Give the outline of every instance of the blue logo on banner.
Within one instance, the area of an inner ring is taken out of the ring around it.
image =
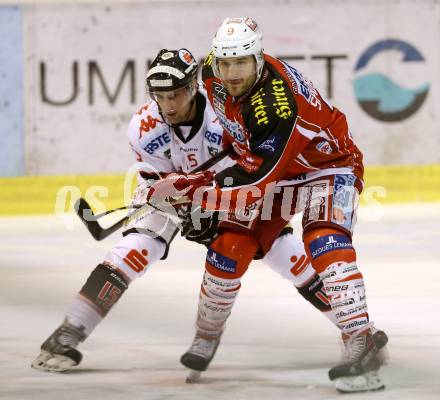
[[[423,66],[425,60],[421,53],[412,45],[404,41],[393,39],[387,39],[375,43],[365,50],[358,60],[355,69],[357,77],[354,83],[355,95],[362,109],[372,117],[378,120],[386,122],[396,122],[407,118],[412,115],[422,106],[429,91],[429,82],[422,83],[424,79]],[[370,63],[373,59],[383,57],[386,51],[400,52],[401,57],[399,69],[405,68],[406,74],[398,80],[395,76],[391,77],[385,75],[379,71],[375,72]],[[409,69],[415,65],[421,65],[420,73],[416,75]],[[365,67],[370,66],[370,71]]]
[[[353,247],[351,242],[347,236],[336,234],[321,237],[311,242],[309,247],[313,260],[324,254],[330,251],[337,250],[352,249]]]
[[[209,248],[207,254],[206,261],[214,267],[224,272],[233,273],[237,272],[236,271],[236,266],[237,262]]]

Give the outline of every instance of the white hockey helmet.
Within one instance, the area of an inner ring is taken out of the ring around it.
[[[264,61],[262,41],[263,37],[262,33],[256,21],[249,17],[242,17],[240,18],[226,18],[222,23],[218,29],[212,43],[213,62],[212,63],[214,75],[219,78],[219,71],[217,65],[217,58],[236,57],[240,57],[253,55],[256,61],[257,82],[260,77],[264,66]]]

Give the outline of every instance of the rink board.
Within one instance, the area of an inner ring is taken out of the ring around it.
[[[353,134],[369,165],[420,164],[435,164],[440,162],[440,142],[438,138],[440,91],[440,75],[439,25],[440,3],[436,0],[414,1],[409,0],[389,1],[376,0],[367,2],[315,0],[279,1],[162,1],[94,3],[87,2],[38,4],[19,6],[20,15],[15,18],[14,27],[5,31],[9,44],[0,63],[21,76],[16,85],[22,90],[7,91],[5,100],[15,104],[20,96],[23,110],[8,108],[1,109],[10,125],[0,125],[1,137],[22,137],[21,146],[8,146],[8,157],[17,163],[13,170],[0,162],[0,175],[65,175],[120,174],[133,159],[125,135],[129,120],[145,101],[145,76],[148,65],[161,48],[188,47],[200,61],[209,52],[213,35],[221,21],[228,16],[252,15],[260,24],[264,32],[264,47],[267,52],[288,62],[313,81],[324,97],[346,114]],[[10,59],[10,55],[18,54],[21,47],[23,56]],[[392,116],[392,121],[382,120]]]

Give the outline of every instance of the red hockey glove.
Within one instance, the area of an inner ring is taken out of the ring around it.
[[[151,186],[147,194],[147,201],[154,203],[159,203],[165,200],[169,197],[176,198],[180,198],[184,196],[188,197],[188,202],[192,202],[192,197],[196,189],[203,186],[207,186],[213,179],[214,175],[211,171],[202,171],[197,173],[181,174],[173,173],[167,176],[167,177],[156,182]]]

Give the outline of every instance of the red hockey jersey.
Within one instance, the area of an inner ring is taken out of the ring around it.
[[[327,102],[304,76],[293,67],[278,59],[265,55],[265,66],[260,80],[249,92],[238,99],[230,96],[220,80],[214,76],[211,64],[212,58],[210,54],[205,60],[202,72],[202,77],[211,103],[225,131],[223,136],[224,146],[233,146],[237,164],[217,174],[215,187],[210,190],[216,192],[205,205],[210,209],[222,209],[220,202],[221,196],[228,192],[233,204],[237,197],[240,189],[250,186],[257,187],[263,197],[268,183],[296,184],[300,178],[339,173],[352,173],[362,180],[363,176],[362,154],[354,143],[344,114]],[[254,193],[253,198],[247,198],[247,204],[254,202],[258,196]]]

